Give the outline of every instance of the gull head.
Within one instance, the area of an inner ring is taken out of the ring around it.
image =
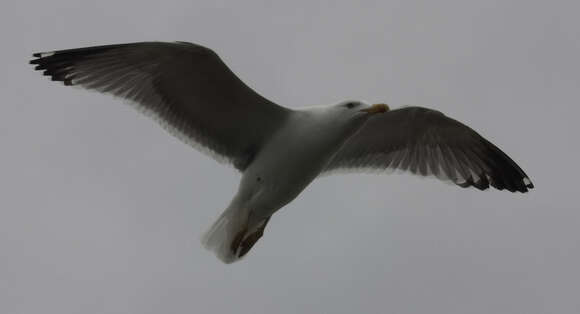
[[[331,105],[326,105],[312,106],[304,108],[298,111],[305,112],[308,116],[313,117],[319,122],[316,123],[335,125],[339,127],[342,125],[349,125],[355,128],[362,126],[370,117],[390,111],[389,106],[383,103],[370,104],[363,101],[353,100],[347,100]]]
[[[317,107],[314,111],[322,114],[317,116],[321,118],[318,120],[322,123],[331,125],[330,128],[336,127],[348,132],[353,132],[361,127],[369,118],[389,111],[389,107],[385,104],[370,104],[363,101],[351,100],[346,100],[330,106]]]
[[[339,103],[334,106],[339,111],[341,115],[347,116],[360,117],[369,117],[376,114],[384,113],[390,110],[389,105],[382,103],[373,104],[371,105],[365,102],[361,101],[348,100]]]

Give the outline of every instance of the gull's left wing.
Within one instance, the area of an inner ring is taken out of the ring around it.
[[[258,94],[242,82],[222,61],[212,50],[198,45],[182,42],[141,42],[36,53],[30,63],[57,82],[61,81],[66,85],[76,85],[129,100],[143,112],[155,118],[163,127],[182,140],[221,161],[231,162],[237,169],[243,171],[267,139],[285,121],[289,109],[276,105]]]
[[[435,176],[442,180],[450,181],[462,187],[473,186],[481,190],[487,189],[490,185],[500,190],[506,189],[512,192],[526,192],[534,186],[528,177],[520,167],[502,151],[469,127],[434,110],[420,107],[407,107],[372,116],[361,129],[347,141],[331,161],[324,171],[333,172],[337,170],[378,169],[405,170],[417,175],[428,176]]]

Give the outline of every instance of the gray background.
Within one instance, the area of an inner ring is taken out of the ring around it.
[[[580,307],[578,177],[578,94],[580,81],[578,1],[467,1],[287,2],[283,4],[249,1],[199,3],[195,1],[6,1],[0,3],[1,62],[0,151],[0,313],[408,313],[577,313]],[[537,188],[527,195],[502,192],[469,190],[407,175],[343,175],[320,178],[273,218],[264,237],[244,261],[226,266],[199,245],[199,236],[225,207],[236,190],[239,175],[178,141],[145,117],[114,98],[54,84],[26,64],[31,52],[143,40],[184,40],[214,48],[239,76],[264,96],[289,107],[336,102],[348,98],[387,102],[394,107],[410,103],[433,107],[470,125],[510,154],[530,176]]]

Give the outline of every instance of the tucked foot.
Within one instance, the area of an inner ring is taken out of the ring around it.
[[[270,216],[262,222],[262,223],[254,232],[247,234],[247,230],[242,231],[237,235],[232,243],[232,247],[231,248],[233,253],[239,258],[241,258],[247,254],[254,245],[263,235],[266,226],[270,218]]]

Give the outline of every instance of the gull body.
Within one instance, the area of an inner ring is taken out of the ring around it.
[[[237,193],[224,213],[203,237],[202,241],[206,247],[215,251],[223,261],[229,263],[243,256],[262,235],[264,229],[272,214],[293,200],[319,175],[346,140],[356,132],[373,113],[362,111],[373,107],[361,101],[345,101],[335,105],[312,107],[294,111],[289,115],[288,119],[270,139],[242,175]],[[231,250],[232,241],[238,249]]]
[[[220,161],[230,164],[242,174],[238,190],[228,206],[202,238],[202,243],[226,264],[242,259],[262,236],[270,217],[278,210],[293,200],[319,175],[347,170],[402,170],[420,176],[430,176],[464,187],[472,187],[482,190],[489,188],[525,193],[534,187],[529,178],[517,164],[500,149],[467,126],[432,109],[414,106],[391,110],[384,104],[371,105],[360,101],[346,101],[334,105],[292,109],[278,105],[259,95],[239,79],[212,50],[196,44],[181,42],[141,42],[36,53],[30,63],[53,80],[116,96],[128,101],[142,112],[154,118],[165,129],[186,143]]]
[[[321,108],[294,111],[289,117],[289,121],[280,128],[265,145],[263,149],[244,172],[240,185],[240,192],[253,190],[257,186],[258,190],[267,189],[268,193],[261,193],[261,198],[266,203],[271,203],[273,208],[277,209],[294,199],[310,182],[314,180],[347,139],[359,129],[371,115],[367,113],[361,113],[358,109],[369,108],[370,105],[355,101],[349,101]],[[269,216],[274,212],[268,210],[264,212],[259,211],[255,214],[262,218]],[[345,103],[357,103],[357,109],[344,107]]]

